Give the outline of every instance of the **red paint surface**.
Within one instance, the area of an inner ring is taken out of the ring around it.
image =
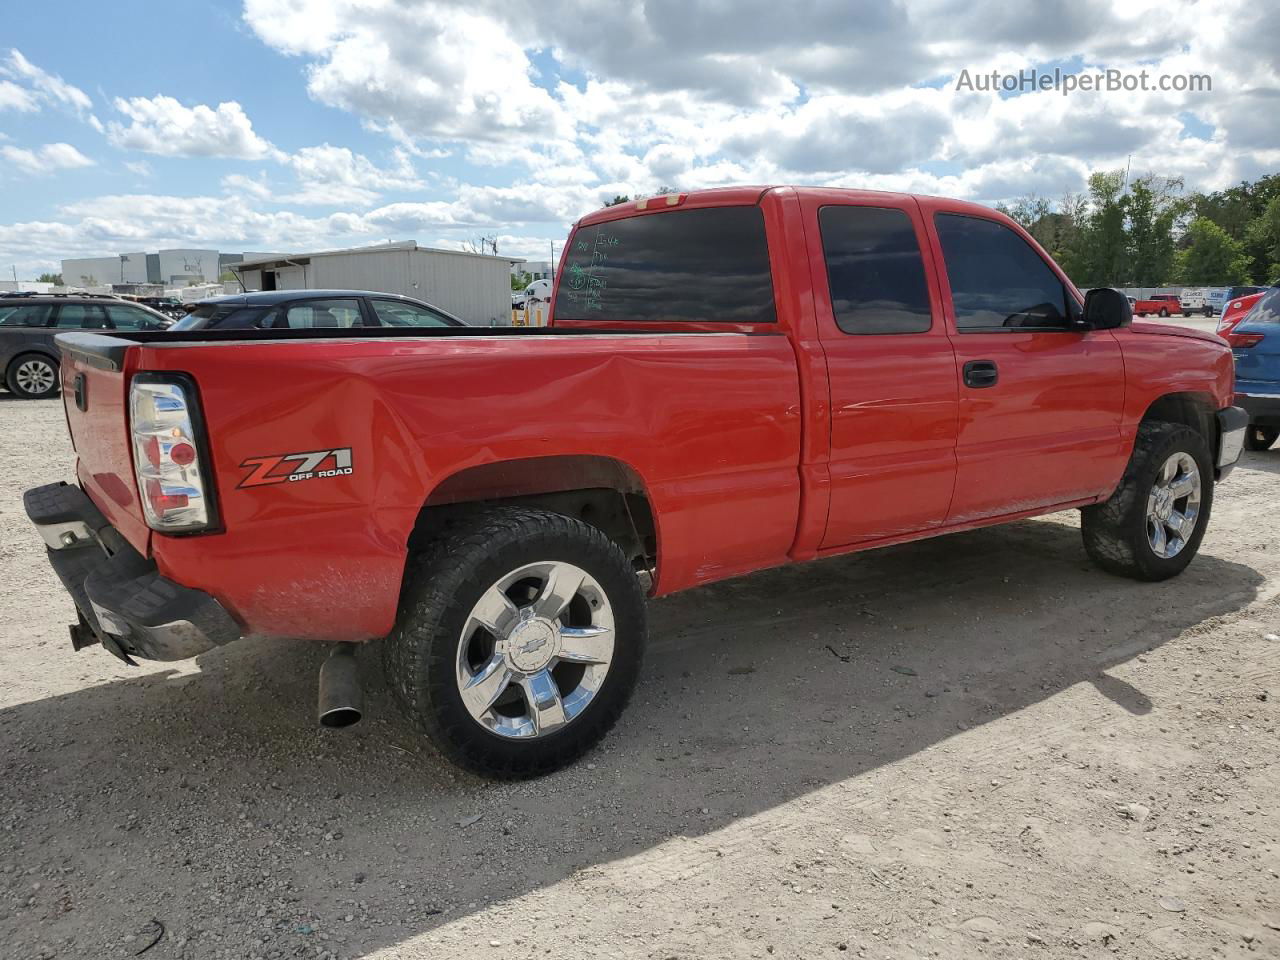
[[[132,544],[152,554],[166,577],[213,593],[252,633],[334,640],[379,637],[393,626],[410,532],[422,506],[440,484],[471,466],[524,460],[571,454],[611,458],[640,479],[652,506],[658,533],[658,594],[774,565],[1022,517],[1105,498],[1119,481],[1142,413],[1165,392],[1199,392],[1220,408],[1231,402],[1231,356],[1218,338],[1133,328],[1118,331],[961,334],[955,328],[945,270],[930,224],[936,210],[963,212],[1019,227],[988,208],[954,201],[844,190],[736,188],[690,194],[676,208],[654,207],[637,215],[701,206],[759,203],[764,208],[778,320],[740,336],[715,323],[696,338],[655,330],[644,336],[434,338],[134,346],[123,374],[66,366],[63,380],[85,371],[92,400],[88,416],[69,408],[85,488]],[[933,309],[933,329],[917,336],[849,336],[835,326],[816,218],[819,207],[830,203],[890,206],[908,211],[923,245]],[[185,372],[200,386],[222,523],[222,532],[190,537],[150,534],[142,524],[125,427],[125,384],[137,370]],[[238,487],[250,472],[244,463],[296,452],[352,448],[351,475]],[[1000,384],[977,392],[961,385],[960,367],[976,357],[999,363]],[[632,203],[592,213],[584,224],[638,214]]]

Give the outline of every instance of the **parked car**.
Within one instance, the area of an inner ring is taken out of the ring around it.
[[[136,301],[174,319],[180,319],[186,315],[188,304],[175,297],[150,296],[135,297]]]
[[[1147,298],[1138,298],[1133,307],[1134,314],[1141,317],[1151,314],[1156,314],[1162,317],[1167,317],[1174,313],[1182,313],[1182,307],[1178,296],[1173,294],[1155,294]]]
[[[1222,314],[1226,306],[1230,301],[1257,293],[1265,292],[1267,288],[1263,286],[1238,285],[1226,287],[1211,288],[1207,291],[1205,300],[1207,309],[1206,316],[1214,316]]]
[[[80,295],[32,295],[20,297],[7,297],[0,301],[0,369],[9,392],[22,399],[42,399],[56,395],[58,388],[60,355],[54,343],[56,334],[79,330],[108,331],[155,331],[165,329],[172,321],[150,308],[111,297]]]
[[[1200,313],[1206,316],[1211,316],[1211,309],[1207,304],[1206,299],[1209,292],[1208,288],[1187,288],[1182,290],[1179,296],[1181,311],[1185,316],[1190,316],[1196,313]]]
[[[398,295],[364,291],[342,290],[279,290],[225,296],[197,302],[194,309],[172,326],[174,331],[189,332],[201,330],[260,329],[307,329],[324,328],[338,331],[372,327],[413,327],[420,328],[462,326],[461,320],[430,304]]]
[[[1216,333],[1220,336],[1225,336],[1241,321],[1264,294],[1260,293],[1254,293],[1230,301],[1226,304],[1216,327]]]
[[[393,695],[447,757],[490,777],[530,777],[572,762],[614,726],[636,683],[646,640],[645,591],[658,596],[758,570],[1079,507],[1085,550],[1106,571],[1149,582],[1175,576],[1193,560],[1210,517],[1215,485],[1239,458],[1248,416],[1232,404],[1232,353],[1213,333],[1133,321],[1123,294],[1104,287],[1083,297],[1026,230],[989,207],[941,198],[834,189],[741,187],[618,204],[582,218],[571,235],[548,328],[361,330],[337,340],[314,328],[61,336],[68,427],[77,452],[76,483],[30,489],[25,506],[79,612],[72,645],[100,643],[120,658],[182,659],[243,637],[289,637],[336,644],[318,679],[321,722],[340,726],[361,716],[353,645],[379,637]]]
[[[1245,439],[1245,447],[1254,451],[1268,451],[1280,436],[1280,287],[1272,287],[1262,294],[1244,316],[1224,335],[1232,348],[1236,368],[1235,391],[1237,402],[1249,415],[1249,424]]]

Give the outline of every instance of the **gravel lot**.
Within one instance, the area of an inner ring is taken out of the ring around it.
[[[991,958],[1280,956],[1280,769],[1276,766],[1280,451],[1249,455],[1221,488],[1201,555],[1180,579],[1151,586],[1108,577],[1085,561],[1074,512],[761,575],[655,602],[650,655],[636,699],[607,744],[576,767],[532,784],[494,785],[460,774],[436,758],[389,703],[372,649],[362,655],[370,702],[365,723],[343,732],[314,725],[315,678],[323,651],[298,642],[236,644],[187,663],[127,668],[96,647],[73,655],[65,629],[73,613],[20,509],[23,488],[72,476],[60,403],[22,403],[0,393],[0,625],[0,957],[129,958],[146,949],[146,958],[281,957]]]

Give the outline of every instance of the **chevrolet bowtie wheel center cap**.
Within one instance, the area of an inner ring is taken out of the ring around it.
[[[513,628],[505,644],[507,660],[512,669],[525,674],[535,673],[546,667],[559,651],[560,641],[559,631],[550,621],[540,618],[525,620]]]

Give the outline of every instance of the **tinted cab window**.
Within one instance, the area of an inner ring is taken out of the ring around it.
[[[773,290],[762,211],[755,205],[660,212],[581,227],[573,234],[555,297],[554,315],[559,320],[622,321],[661,323],[688,321],[748,323],[775,322]]]
[[[954,214],[937,214],[935,222],[951,290],[958,331],[1024,331],[1028,329],[1065,329],[1080,310],[1052,269],[1019,235],[1002,224],[977,217]]]
[[[852,206],[825,206],[818,212],[833,311],[838,328],[849,334],[897,334],[925,332],[931,327],[931,312],[922,258],[915,230],[907,213],[899,209]]]

